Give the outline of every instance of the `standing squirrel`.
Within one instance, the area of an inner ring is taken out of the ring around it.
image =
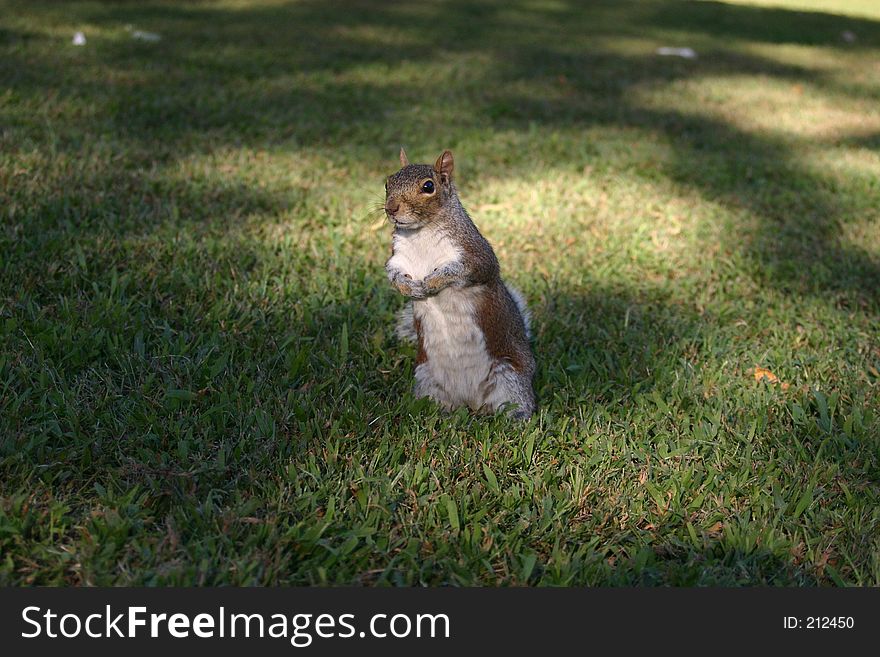
[[[413,300],[399,315],[398,335],[418,343],[414,391],[417,397],[430,397],[448,410],[466,405],[475,411],[493,413],[503,406],[515,419],[528,419],[536,409],[532,380],[536,367],[529,341],[529,316],[522,295],[502,282],[496,255],[462,206],[453,182],[453,154],[444,150],[434,165],[410,164],[402,147],[400,153],[401,170],[386,179],[385,214],[394,225],[392,255],[385,265],[390,282],[399,292]]]

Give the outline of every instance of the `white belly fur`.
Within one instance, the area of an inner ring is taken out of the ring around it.
[[[428,360],[416,367],[416,395],[430,396],[448,409],[464,406],[477,410],[485,403],[485,382],[491,371],[491,359],[487,350],[484,335],[476,320],[476,303],[482,287],[461,288],[449,287],[433,296],[413,302],[413,316],[421,323],[422,343]],[[444,233],[426,227],[412,233],[401,232],[394,235],[394,253],[388,264],[418,281],[442,266],[460,260],[461,252]]]
[[[428,360],[416,369],[417,394],[430,396],[449,409],[465,405],[477,411],[485,402],[485,382],[490,373],[492,362],[486,347],[484,335],[476,320],[475,311],[476,300],[481,288],[455,288],[449,287],[432,297],[414,302],[413,307],[414,317],[421,323],[422,343]]]
[[[394,253],[388,264],[418,281],[422,280],[440,266],[459,260],[462,252],[441,232],[427,227],[411,233],[401,232],[395,234],[393,242]]]

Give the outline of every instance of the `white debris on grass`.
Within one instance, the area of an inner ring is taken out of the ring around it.
[[[73,36],[72,41],[73,46],[84,46],[86,43],[86,38],[83,32],[77,31]]]
[[[162,37],[156,33],[138,30],[134,30],[132,33],[132,38],[139,40],[150,42],[156,42],[160,41]]]
[[[697,54],[693,49],[686,47],[661,47],[656,50],[656,54],[662,56],[674,56],[689,59],[693,59],[697,58]]]
[[[158,42],[162,38],[160,34],[152,32],[140,30],[135,30],[131,24],[125,25],[125,30],[130,33],[133,39],[149,42]]]
[[[855,33],[849,30],[846,30],[841,33],[841,38],[847,43],[853,43],[858,39]]]

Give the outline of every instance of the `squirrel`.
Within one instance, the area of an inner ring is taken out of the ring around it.
[[[530,344],[529,314],[521,294],[501,280],[498,260],[489,242],[483,237],[463,207],[453,181],[454,155],[446,149],[433,164],[410,164],[403,147],[400,151],[401,169],[386,179],[384,212],[394,226],[391,255],[385,268],[393,288],[412,300],[398,315],[397,335],[417,343],[414,395],[432,398],[446,410],[466,406],[476,412],[494,413],[503,407],[515,419],[529,419],[537,407],[532,382],[536,367]]]

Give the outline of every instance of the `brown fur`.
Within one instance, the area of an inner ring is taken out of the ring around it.
[[[504,285],[499,280],[489,285],[481,298],[481,302],[477,309],[477,321],[484,334],[488,351],[493,358],[508,362],[516,372],[532,376],[535,367],[534,359],[529,348],[525,325],[518,308]]]
[[[422,331],[421,321],[415,318],[413,320],[415,332],[416,332],[418,343],[418,347],[416,359],[416,365],[419,365],[428,361],[428,357],[424,345],[424,339]]]

